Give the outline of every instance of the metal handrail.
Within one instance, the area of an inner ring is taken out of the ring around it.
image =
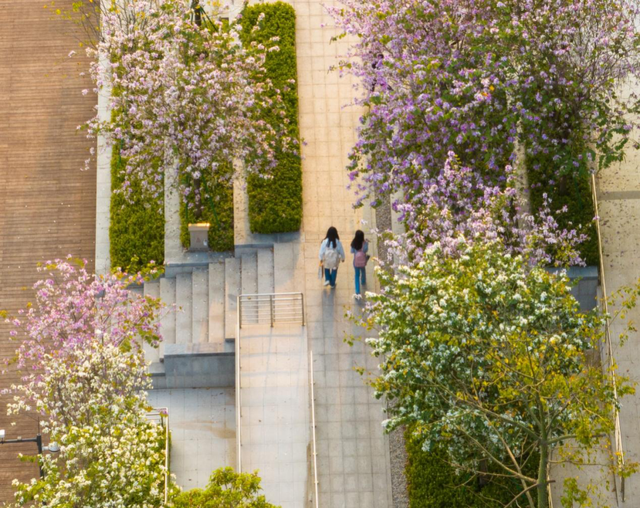
[[[242,435],[241,424],[241,379],[240,370],[241,366],[240,359],[240,331],[241,313],[240,296],[237,296],[237,316],[235,340],[235,349],[236,397],[236,436],[237,472],[242,473],[241,440]]]
[[[242,294],[238,296],[237,307],[238,305],[238,326],[240,330],[244,324],[266,324],[264,319],[268,314],[268,322],[272,328],[278,323],[285,324],[301,323],[304,327],[306,323],[304,308],[304,294],[301,292],[285,292],[283,293],[268,293]]]
[[[604,260],[603,253],[600,219],[595,177],[592,171],[591,178],[592,196],[594,205],[595,219],[600,262],[601,281],[603,296],[603,303],[605,315],[605,339],[608,351],[609,363],[611,371],[611,378],[614,398],[617,402],[618,396],[617,385],[614,370],[615,364],[611,339],[609,313],[608,307]],[[614,429],[615,451],[621,466],[624,466],[625,462],[619,413],[617,406],[614,410],[615,425]],[[620,492],[623,503],[625,500],[625,479],[622,475],[620,478]],[[617,496],[617,486],[614,480],[614,487]]]
[[[312,422],[311,426],[312,432],[312,444],[313,470],[314,494],[315,508],[319,507],[318,481],[317,462],[316,433],[315,410],[315,397],[314,388],[313,365],[313,351],[309,350],[310,392],[311,416]]]

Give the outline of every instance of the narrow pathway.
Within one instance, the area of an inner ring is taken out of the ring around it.
[[[297,508],[305,506],[308,498],[310,437],[311,433],[309,403],[309,376],[307,342],[303,327],[299,325],[277,325],[272,328],[268,325],[250,325],[242,328],[240,338],[242,350],[240,375],[241,381],[241,465],[243,471],[248,472],[259,470],[264,493],[269,502],[285,508]]]
[[[83,96],[80,90],[91,87],[87,79],[79,78],[80,66],[87,63],[82,57],[68,58],[68,52],[78,48],[77,38],[64,30],[69,27],[59,20],[53,20],[51,11],[43,8],[44,0],[1,0],[0,5],[0,158],[0,309],[15,311],[25,305],[32,294],[26,290],[37,279],[36,263],[70,254],[88,259],[92,271],[95,233],[95,171],[81,171],[90,146],[83,133],[75,131],[78,125],[92,116],[95,97],[91,95]],[[16,458],[19,452],[28,454],[36,452],[32,446],[0,445],[0,502],[13,500],[11,481],[15,478],[27,480],[37,474],[37,468]],[[12,428],[5,411],[6,397],[0,400],[0,429],[5,429],[9,438],[34,436],[37,428],[34,420],[23,418]],[[12,356],[16,344],[8,341],[8,327],[0,321],[0,362]],[[14,372],[0,376],[0,390],[18,380]],[[60,0],[55,3],[60,9],[71,6],[72,0]]]
[[[629,154],[624,162],[603,172],[598,179],[599,210],[602,223],[605,272],[607,291],[611,295],[622,287],[634,285],[640,276],[640,173],[640,153],[629,148]],[[627,396],[622,399],[620,421],[623,447],[627,461],[640,462],[640,390],[634,395]],[[629,376],[635,382],[640,382],[640,352],[638,332],[632,332],[622,347],[617,339],[622,329],[622,322],[618,323],[614,322],[612,328],[613,353],[621,375]],[[625,506],[640,506],[640,474],[635,474],[625,481]],[[637,324],[640,320],[640,306],[636,306],[627,317]]]

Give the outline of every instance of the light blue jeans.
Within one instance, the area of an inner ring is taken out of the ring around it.
[[[361,284],[366,286],[366,271],[365,267],[355,267],[355,290],[356,294],[361,294]]]

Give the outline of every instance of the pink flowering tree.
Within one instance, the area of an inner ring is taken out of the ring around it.
[[[452,150],[465,164],[498,183],[504,182],[504,166],[525,163],[535,166],[551,166],[558,176],[583,172],[597,163],[601,168],[623,157],[626,144],[635,140],[636,123],[627,116],[637,110],[637,96],[621,92],[621,84],[639,75],[640,6],[632,0],[506,0],[502,1],[446,0],[374,0],[366,2],[343,0],[342,5],[330,10],[344,35],[357,36],[340,66],[341,72],[355,75],[361,84],[356,103],[366,107],[351,162],[352,178],[358,177],[359,201],[400,190],[407,205],[419,202]],[[518,145],[524,157],[518,157]]]
[[[165,479],[164,460],[164,430],[146,420],[149,409],[145,393],[151,385],[141,344],[145,341],[155,345],[160,339],[157,318],[162,306],[159,300],[132,294],[127,288],[129,284],[143,282],[143,275],[127,276],[118,273],[100,277],[89,274],[83,264],[67,259],[47,263],[39,268],[43,276],[35,285],[35,302],[11,321],[15,327],[12,336],[21,341],[16,352],[16,362],[23,375],[20,383],[9,387],[14,399],[7,405],[10,416],[31,411],[38,415],[43,433],[60,444],[60,454],[35,457],[42,466],[46,476],[28,483],[14,482],[17,504],[22,507],[34,502],[50,506],[106,506],[107,501],[120,506],[162,506]]]
[[[109,144],[119,144],[121,156],[127,160],[123,190],[126,194],[133,181],[139,182],[143,191],[161,200],[165,171],[169,168],[177,178],[182,191],[200,193],[199,182],[208,175],[223,180],[234,177],[234,161],[242,162],[246,171],[269,177],[269,170],[275,163],[274,150],[276,142],[286,149],[295,149],[284,127],[286,120],[281,95],[266,77],[264,66],[267,51],[278,51],[275,39],[267,46],[259,44],[242,45],[240,41],[241,26],[234,21],[228,22],[213,14],[208,16],[189,0],[135,0],[127,4],[125,14],[116,4],[102,15],[101,29],[102,37],[96,49],[87,50],[96,58],[91,71],[98,92],[110,82],[114,89],[109,106],[115,113],[109,121],[100,121],[97,116],[87,124],[90,136],[103,135]],[[265,121],[268,112],[283,116],[282,130]]]

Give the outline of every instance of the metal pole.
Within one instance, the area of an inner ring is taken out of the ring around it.
[[[600,279],[603,295],[603,304],[605,316],[605,339],[610,368],[612,369],[611,378],[614,398],[617,402],[618,394],[616,379],[613,370],[615,364],[611,339],[607,289],[606,285],[605,268],[603,253],[603,246],[595,176],[592,172],[591,177],[591,186],[594,209],[596,219],[595,221],[598,243],[598,250],[600,261]],[[613,415],[615,420],[614,434],[615,448],[616,455],[619,462],[618,465],[624,466],[625,463],[624,450],[618,409],[616,408]],[[622,502],[625,502],[625,480],[624,476],[620,476],[620,491]],[[618,501],[617,490],[617,483],[614,476],[614,490],[616,494],[616,501]]]
[[[273,329],[274,325],[274,319],[275,321],[274,312],[275,312],[274,305],[274,295],[270,295],[270,302],[271,322],[271,326]]]
[[[235,350],[235,372],[236,418],[236,450],[237,472],[242,473],[242,413],[241,408],[242,404],[241,393],[241,381],[240,336],[241,321],[240,320],[240,313],[238,313],[238,317],[236,325]],[[240,309],[240,296],[237,297],[238,307]]]
[[[7,440],[0,440],[0,444],[13,444],[31,442],[35,442],[37,446],[39,456],[42,456],[43,453],[42,440],[41,434],[39,434],[34,438],[28,438],[24,439],[22,438]],[[43,469],[41,460],[38,460],[40,477],[43,478],[45,477],[45,473]]]

